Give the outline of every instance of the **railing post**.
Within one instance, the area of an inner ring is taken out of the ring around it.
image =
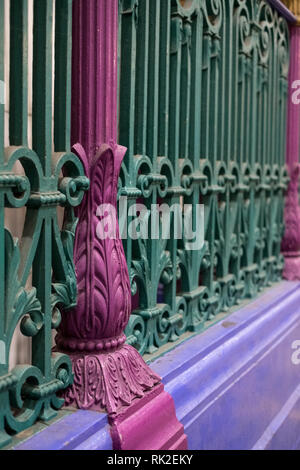
[[[172,398],[164,390],[160,379],[146,364],[136,349],[126,344],[124,331],[131,311],[131,294],[127,266],[117,221],[115,223],[115,238],[98,237],[97,232],[101,204],[109,204],[116,210],[118,177],[122,161],[127,148],[117,145],[117,88],[118,0],[73,0],[72,138],[73,148],[81,159],[91,183],[90,189],[77,212],[79,220],[76,234],[74,256],[78,287],[78,300],[76,309],[64,312],[60,329],[56,339],[58,350],[67,351],[72,360],[74,375],[74,383],[65,394],[66,404],[85,409],[106,410],[109,416],[115,449],[186,449],[186,438],[181,424],[177,421]]]
[[[299,175],[300,167],[299,163],[300,125],[300,104],[297,104],[293,97],[295,81],[300,80],[300,23],[298,19],[296,24],[290,24],[290,55],[289,88],[288,112],[287,123],[287,148],[286,161],[290,176],[290,181],[287,193],[285,209],[285,234],[282,243],[282,249],[285,259],[285,264],[283,274],[284,278],[291,280],[295,280],[300,279],[300,218],[299,195]],[[284,2],[299,19],[300,7],[299,2],[286,0]]]

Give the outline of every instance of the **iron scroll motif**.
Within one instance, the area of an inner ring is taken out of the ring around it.
[[[5,429],[11,432],[20,432],[34,423],[38,417],[47,420],[55,416],[63,401],[56,396],[56,392],[65,388],[72,382],[72,369],[70,360],[65,354],[51,353],[51,329],[58,327],[60,320],[59,308],[63,305],[66,309],[76,302],[76,281],[72,256],[72,246],[75,226],[71,224],[72,216],[72,208],[81,202],[84,190],[88,188],[88,181],[84,174],[83,167],[75,154],[55,154],[52,159],[53,167],[51,176],[46,178],[36,152],[21,147],[17,148],[8,147],[5,152],[5,160],[1,167],[0,178],[1,199],[6,207],[19,207],[26,206],[27,210],[23,233],[20,241],[14,239],[8,230],[2,226],[1,235],[5,252],[3,263],[5,268],[2,284],[3,289],[1,315],[1,343],[5,345],[5,355],[0,366],[1,420],[1,445],[10,441]],[[9,355],[12,338],[19,323],[22,334],[32,338],[32,365],[18,365],[9,371]],[[59,230],[56,209],[58,205],[65,207],[66,213],[62,231]],[[16,161],[21,161],[26,176],[13,175],[13,167]],[[32,288],[26,286],[32,268],[33,273]],[[64,176],[60,175],[62,169]]]

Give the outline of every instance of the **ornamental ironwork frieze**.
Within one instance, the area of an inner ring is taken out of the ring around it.
[[[129,239],[123,240],[131,282],[134,308],[126,330],[127,342],[143,353],[155,353],[166,343],[178,341],[187,331],[198,331],[247,297],[252,297],[265,287],[282,278],[283,261],[280,248],[284,228],[283,221],[284,197],[288,182],[288,174],[285,165],[287,86],[289,59],[289,34],[286,20],[265,1],[227,0],[167,0],[120,1],[119,82],[119,142],[128,148],[121,170],[119,196],[127,196],[128,207],[141,202],[150,210],[151,204],[191,204],[195,212],[197,204],[204,204],[204,229],[204,244],[200,250],[189,250],[187,239],[175,240],[173,216],[169,239]]]

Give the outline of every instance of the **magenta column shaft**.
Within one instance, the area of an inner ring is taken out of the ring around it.
[[[116,215],[118,176],[126,148],[117,145],[117,104],[118,0],[73,0],[72,139],[73,150],[80,157],[90,181],[90,188],[76,212],[78,219],[74,249],[74,258],[78,291],[77,307],[62,313],[62,320],[56,340],[57,348],[68,353],[73,363],[74,382],[64,395],[66,405],[108,412],[114,448],[127,450],[144,449],[186,449],[187,443],[183,427],[177,420],[173,401],[170,395],[166,393],[160,379],[146,364],[136,349],[127,344],[124,332],[131,312],[131,296],[129,276]],[[99,229],[99,225],[103,228],[114,229],[110,236],[104,236],[106,232]],[[105,227],[99,223],[105,218]]]
[[[118,0],[89,0],[83,1],[73,0],[73,31],[72,96],[72,144],[81,143],[88,157],[95,153],[95,148],[103,143],[117,142],[117,87],[118,5]]]
[[[293,86],[294,81],[300,80],[300,28],[297,26],[290,26],[290,58],[289,81],[289,98],[288,106],[287,129],[287,164],[292,167],[299,162],[299,146],[300,112],[299,104],[293,103],[292,94],[295,90]]]
[[[299,154],[300,110],[300,105],[292,101],[292,96],[295,91],[293,85],[296,80],[300,80],[300,27],[297,25],[290,25],[290,59],[289,82],[289,93],[287,127],[287,151],[286,160],[290,176],[290,181],[287,194],[285,210],[285,234],[282,244],[282,248],[285,259],[285,264],[283,274],[285,279],[292,280],[300,279],[300,215],[298,189],[299,185]]]

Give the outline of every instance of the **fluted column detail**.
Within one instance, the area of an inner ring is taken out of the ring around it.
[[[300,279],[300,216],[299,197],[298,193],[299,187],[299,153],[300,111],[300,105],[293,95],[295,92],[295,82],[300,79],[300,29],[298,25],[290,25],[290,59],[289,82],[288,116],[287,123],[287,149],[286,160],[290,176],[290,181],[287,193],[285,211],[285,233],[282,244],[282,248],[285,258],[285,264],[283,274],[286,279],[291,280]],[[300,11],[300,6],[298,7],[299,2],[284,2],[290,6],[299,8],[292,11],[297,15]]]

